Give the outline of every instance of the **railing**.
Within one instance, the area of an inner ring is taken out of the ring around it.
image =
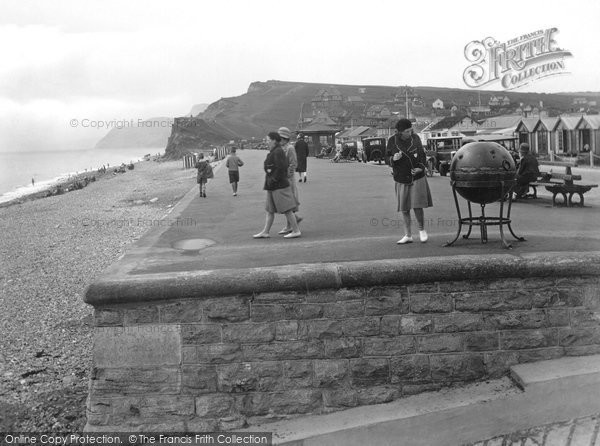
[[[194,168],[198,160],[198,154],[187,154],[182,158],[183,164],[183,168],[186,169]],[[229,149],[226,145],[215,149],[212,151],[214,152],[209,155],[213,157],[213,161],[217,161],[225,158],[229,153]]]

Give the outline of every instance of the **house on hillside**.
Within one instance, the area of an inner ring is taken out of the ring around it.
[[[509,96],[505,96],[502,98],[501,105],[502,107],[506,107],[510,106],[511,103],[509,98],[507,97]]]
[[[382,118],[386,119],[392,116],[390,109],[384,105],[378,104],[377,104],[370,106],[366,111],[366,116],[370,118]]]
[[[314,97],[311,100],[312,108],[327,107],[330,105],[335,104],[339,105],[343,99],[341,94],[338,89],[334,87],[331,87],[327,89],[322,89],[318,90]]]
[[[432,103],[432,108],[437,109],[444,109],[444,104],[442,100],[438,98]]]
[[[488,106],[483,106],[477,105],[479,106],[472,106],[468,108],[469,112],[472,117],[477,118],[488,116],[491,114],[491,108]]]
[[[497,107],[501,105],[501,100],[497,97],[493,95],[488,102],[488,105],[491,107]]]
[[[350,105],[357,105],[361,106],[365,103],[362,97],[360,96],[348,96],[347,101]]]

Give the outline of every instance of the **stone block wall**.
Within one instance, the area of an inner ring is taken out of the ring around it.
[[[600,279],[594,276],[562,276],[448,281],[369,287],[256,293],[244,295],[206,296],[95,305],[96,327],[93,368],[88,401],[88,430],[154,430],[205,431],[226,430],[302,414],[318,414],[357,406],[387,402],[405,396],[459,382],[500,377],[514,364],[564,356],[600,353]]]

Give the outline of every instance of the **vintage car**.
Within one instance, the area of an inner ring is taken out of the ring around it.
[[[428,169],[427,175],[431,176],[434,170],[437,170],[441,176],[446,176],[449,170],[452,154],[460,148],[461,144],[462,136],[445,136],[441,137],[431,137],[427,139],[427,147],[425,148],[427,157]]]
[[[386,139],[381,137],[372,137],[363,139],[363,148],[366,161],[376,161],[380,164],[385,160],[386,146]]]
[[[427,144],[426,151],[428,166],[428,176],[433,175],[433,171],[437,170],[441,176],[446,176],[448,172],[453,154],[461,147],[463,138],[468,138],[474,141],[484,141],[495,142],[508,149],[516,162],[518,158],[518,154],[516,153],[517,137],[498,134],[478,134],[470,136],[455,136],[431,137],[427,139]]]

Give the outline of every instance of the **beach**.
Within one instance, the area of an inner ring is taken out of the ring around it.
[[[196,185],[194,169],[183,170],[181,161],[160,162],[144,161],[135,164],[135,169],[116,175],[109,172],[83,188],[60,195],[26,201],[0,208],[0,224],[3,236],[0,240],[0,311],[2,315],[3,338],[0,353],[0,431],[81,431],[85,423],[85,404],[91,367],[92,327],[93,315],[91,307],[83,303],[82,295],[86,287],[106,268],[118,259],[129,246],[168,213],[175,203]]]

